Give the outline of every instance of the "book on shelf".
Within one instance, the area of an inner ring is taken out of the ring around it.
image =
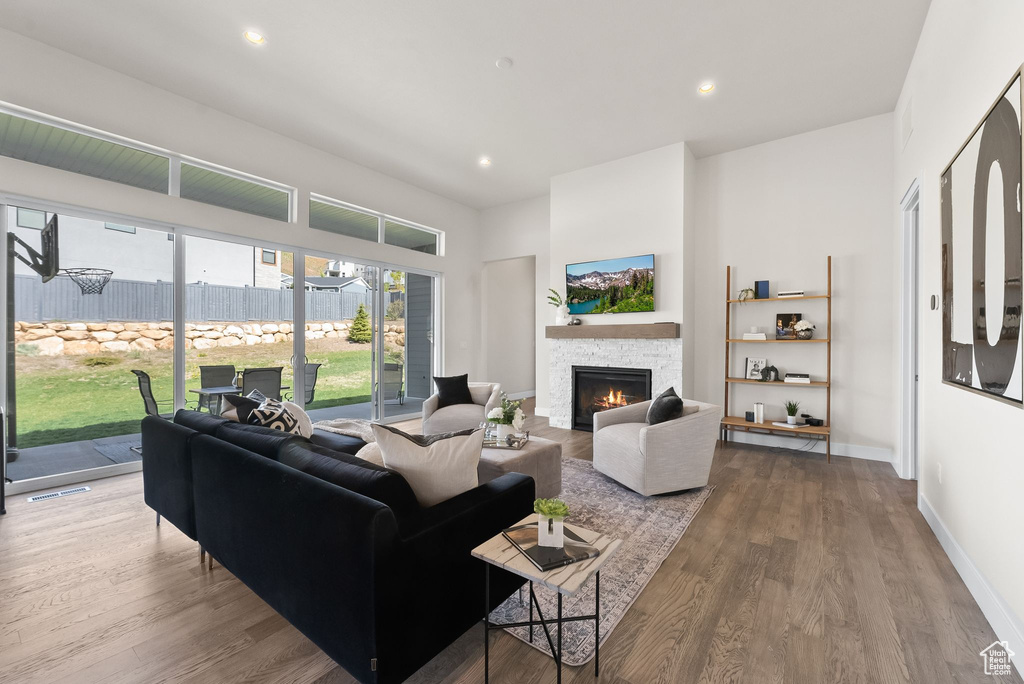
[[[804,290],[790,290],[788,291],[779,291],[776,298],[790,298],[801,297],[805,296]]]
[[[772,424],[774,426],[790,429],[797,429],[807,427],[807,423],[790,424],[787,422],[773,421]]]
[[[545,547],[538,544],[538,531],[536,521],[502,530],[502,534],[539,570],[546,571],[598,556],[600,552],[597,548],[587,543],[568,527],[564,527],[564,548]]]
[[[802,384],[810,384],[811,380],[809,374],[797,373],[787,373],[784,379],[784,382]]]
[[[755,340],[753,341],[762,340],[767,340],[766,333],[761,332],[759,333],[743,333],[743,340]]]

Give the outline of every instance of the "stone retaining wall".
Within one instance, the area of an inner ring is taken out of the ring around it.
[[[59,322],[37,323],[16,322],[14,336],[19,352],[46,356],[79,355],[172,349],[174,345],[173,326],[171,322],[125,322],[89,323]],[[285,322],[245,323],[185,323],[185,347],[198,349],[292,342],[294,335],[291,323]],[[305,339],[347,338],[351,320],[306,323],[305,328]],[[383,328],[386,346],[405,347],[405,325],[386,324]]]

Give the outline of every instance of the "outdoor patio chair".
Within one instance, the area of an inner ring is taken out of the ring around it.
[[[139,389],[141,395],[144,402],[145,411],[147,415],[160,417],[169,420],[173,419],[173,410],[169,413],[160,413],[160,406],[169,406],[173,409],[173,400],[156,401],[153,395],[150,376],[145,371],[137,370],[130,371],[137,376]]]
[[[243,371],[241,392],[242,396],[248,396],[253,390],[257,390],[269,399],[281,400],[281,383],[282,367],[272,367],[268,368],[248,368]]]
[[[404,368],[403,364],[386,362],[384,364],[382,377],[383,383],[383,389],[381,396],[381,401],[397,401],[400,405],[404,405]]]
[[[200,367],[200,383],[202,388],[223,387],[233,384],[236,374],[235,365],[206,365]],[[221,414],[221,403],[222,399],[220,395],[200,395],[199,404],[200,410],[204,409],[217,415]]]
[[[318,375],[318,371],[322,364],[316,363],[310,363],[306,362],[304,369],[304,404],[309,405],[314,401],[315,391],[315,387]],[[293,399],[293,395],[290,393],[286,395],[286,399],[290,401]]]

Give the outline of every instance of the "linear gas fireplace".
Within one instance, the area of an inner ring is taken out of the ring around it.
[[[572,429],[593,431],[593,415],[601,411],[651,399],[651,381],[652,373],[650,369],[640,369],[605,367],[594,367],[572,366],[573,389],[572,408]]]

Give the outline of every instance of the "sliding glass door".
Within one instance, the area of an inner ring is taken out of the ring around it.
[[[384,269],[380,296],[382,315],[380,346],[381,363],[378,399],[380,420],[386,420],[420,413],[423,400],[431,394],[434,369],[434,277],[392,269]]]

